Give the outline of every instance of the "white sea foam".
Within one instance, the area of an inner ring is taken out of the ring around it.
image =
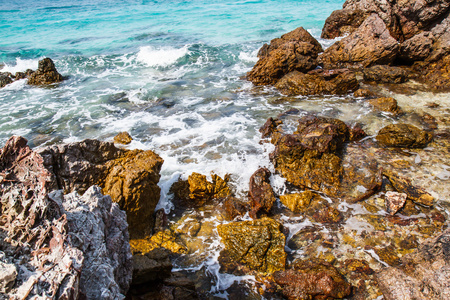
[[[165,67],[173,64],[179,59],[189,53],[188,47],[187,45],[181,48],[175,48],[169,47],[156,49],[155,47],[151,46],[147,46],[141,47],[139,51],[136,56],[137,60],[149,66],[155,67],[160,66]]]
[[[39,59],[24,59],[16,58],[16,64],[14,65],[5,64],[1,72],[12,72],[10,73],[14,74],[17,72],[23,72],[27,70],[27,69],[31,69],[33,70],[37,69]]]

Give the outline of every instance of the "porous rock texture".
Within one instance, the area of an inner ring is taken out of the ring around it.
[[[80,142],[51,146],[37,150],[44,159],[44,165],[52,175],[53,188],[61,189],[67,192],[76,190],[82,193],[91,185],[96,184],[103,188],[103,193],[109,195],[127,214],[127,219],[130,229],[130,237],[135,238],[143,238],[151,234],[154,210],[160,198],[160,189],[158,185],[160,175],[160,171],[163,161],[158,155],[151,151],[117,149],[113,143],[87,139]]]
[[[39,61],[38,65],[38,69],[29,76],[28,80],[28,84],[33,85],[45,85],[59,82],[63,81],[63,77],[57,71],[53,61],[49,58],[45,58]]]
[[[419,299],[437,299],[442,300],[450,298],[450,282],[448,279],[450,275],[450,229],[447,229],[441,234],[421,244],[414,252],[403,257],[399,266],[395,267],[388,267],[381,270],[376,275],[380,288],[386,300],[402,299],[406,300]]]
[[[123,299],[131,280],[131,255],[125,213],[107,196],[102,195],[98,187],[93,186],[81,197],[75,193],[64,196],[59,192],[48,195],[52,187],[52,175],[44,165],[42,156],[28,147],[26,139],[13,135],[0,152],[0,191],[1,211],[0,234],[4,239],[4,251],[11,263],[15,264],[18,274],[14,285],[9,289],[9,299],[24,299],[36,297],[48,297],[58,299],[76,299],[83,297],[90,299]]]

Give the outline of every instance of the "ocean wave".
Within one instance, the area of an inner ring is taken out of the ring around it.
[[[188,54],[189,54],[188,45],[183,46],[185,47],[180,48],[164,47],[158,49],[152,46],[147,46],[141,47],[139,51],[136,56],[137,60],[149,66],[154,67],[166,67],[171,65],[177,62],[181,58]]]
[[[16,58],[16,64],[14,65],[10,64],[12,65],[6,63],[2,69],[0,70],[3,72],[9,72],[13,74],[17,72],[23,72],[27,70],[27,69],[31,69],[35,70],[38,66],[38,61],[41,59],[26,59]]]

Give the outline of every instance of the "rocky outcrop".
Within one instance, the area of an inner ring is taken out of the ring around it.
[[[13,82],[12,74],[8,72],[1,72],[0,75],[0,88],[1,88]]]
[[[114,139],[114,143],[121,144],[125,145],[130,144],[133,139],[132,138],[128,132],[121,132],[115,136]]]
[[[39,61],[38,65],[38,69],[29,76],[28,80],[28,84],[33,85],[46,85],[63,81],[63,77],[57,71],[53,61],[49,58],[45,58]]]
[[[321,46],[304,28],[300,27],[284,35],[280,38],[275,39],[271,41],[270,45],[265,44],[258,53],[259,59],[253,69],[247,73],[247,79],[257,85],[275,84],[281,78],[285,75],[295,70],[302,72],[306,72],[315,68],[318,65],[316,59],[319,53],[323,51]]]
[[[309,95],[332,94],[344,94],[356,90],[359,85],[357,80],[355,74],[347,69],[339,69],[337,70],[315,70],[306,74],[296,71],[291,72],[282,78],[276,83],[275,87],[284,94],[293,96],[296,95]]]
[[[128,240],[128,230],[125,214],[109,197],[101,194],[99,188],[95,186],[88,189],[82,197],[72,193],[64,196],[62,192],[55,192],[48,194],[52,187],[52,174],[45,168],[43,157],[28,147],[25,138],[13,136],[0,151],[0,191],[2,223],[0,221],[0,232],[6,235],[5,242],[9,244],[5,252],[10,258],[11,263],[21,267],[15,284],[11,287],[9,294],[12,299],[20,298],[49,296],[60,299],[75,299],[82,297],[89,299],[123,299],[131,281],[131,256]]]
[[[380,130],[377,135],[376,138],[379,143],[386,146],[394,147],[417,148],[423,148],[432,140],[433,136],[431,133],[422,130],[412,125],[400,123],[398,124],[392,124],[385,127]]]
[[[341,299],[350,295],[352,291],[351,285],[346,280],[339,271],[330,264],[324,261],[312,259],[313,260],[298,261],[294,262],[292,269],[275,272],[273,276],[275,282],[282,287],[282,295],[288,299]]]
[[[270,180],[271,172],[266,168],[260,168],[251,176],[249,186],[249,197],[251,201],[251,207],[250,216],[255,219],[256,219],[259,211],[262,211],[266,213],[270,212],[271,209],[276,200],[274,192],[270,184]]]
[[[349,34],[356,30],[360,26],[367,16],[367,13],[362,10],[358,9],[340,9],[332,12],[330,16],[326,20],[323,29],[322,28],[321,38],[327,39],[331,39]]]
[[[221,252],[221,256],[226,256],[230,257],[232,261],[245,265],[254,270],[265,273],[271,273],[285,269],[286,254],[284,250],[285,241],[285,237],[282,232],[282,226],[277,222],[268,218],[263,218],[258,220],[237,222],[219,225],[217,228],[219,234],[225,247],[225,252]]]
[[[380,83],[402,83],[408,80],[408,72],[404,69],[399,67],[395,67],[384,65],[377,65],[363,70],[364,81]]]
[[[412,299],[447,299],[450,295],[450,282],[447,280],[450,275],[450,245],[450,230],[448,229],[440,235],[421,244],[417,250],[401,259],[401,264],[396,267],[387,267],[377,273],[376,276],[381,290],[386,300],[403,299],[407,300]]]
[[[335,43],[324,51],[319,58],[319,62],[325,69],[329,69],[353,67],[369,67],[374,65],[387,64],[391,64],[395,59],[399,50],[398,42],[391,36],[388,29],[382,19],[376,14],[371,14],[361,25],[358,29],[348,36]]]
[[[412,63],[416,61],[421,61],[427,58],[430,54],[432,50],[433,42],[433,36],[431,32],[422,32],[408,39],[401,43],[400,48],[399,55],[399,59],[407,63]]]
[[[117,149],[112,143],[93,140],[86,140],[81,142],[47,147],[39,150],[39,154],[44,158],[44,164],[53,176],[53,187],[69,192],[76,190],[82,193],[91,185],[96,184],[102,187],[104,193],[110,195],[114,201],[118,203],[127,213],[127,219],[130,226],[130,235],[134,238],[141,238],[147,236],[151,233],[153,214],[160,197],[160,189],[158,185],[160,174],[159,174],[163,161],[158,155],[151,151]]]

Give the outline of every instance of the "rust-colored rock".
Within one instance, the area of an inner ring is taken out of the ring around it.
[[[433,206],[434,202],[434,197],[427,192],[421,188],[413,186],[410,179],[399,176],[395,172],[388,170],[384,170],[383,175],[387,177],[397,192],[402,193],[407,193],[407,198],[421,205],[428,206]]]
[[[431,133],[422,130],[412,125],[400,123],[398,124],[392,124],[385,127],[380,130],[377,135],[376,138],[379,143],[386,146],[395,147],[418,148],[422,148],[426,146],[432,140],[433,136]]]
[[[394,98],[388,97],[382,97],[380,98],[372,99],[367,102],[377,111],[380,111],[392,113],[395,117],[396,116],[403,113],[399,106],[398,106],[397,102]]]
[[[353,97],[364,98],[369,98],[376,97],[376,94],[373,92],[369,90],[365,89],[359,89],[355,91],[353,95],[355,96]]]
[[[347,69],[340,70],[334,70],[316,71],[306,74],[296,71],[291,72],[282,78],[274,86],[284,94],[289,95],[309,95],[332,94],[345,94],[357,89],[359,85],[355,76],[355,74]]]
[[[351,286],[339,272],[339,271],[330,264],[324,261],[320,261],[312,259],[307,261],[298,261],[294,262],[293,269],[275,272],[273,275],[275,282],[282,287],[282,295],[288,299],[341,299],[351,295]]]
[[[44,159],[44,163],[46,167],[53,175],[54,186],[68,192],[76,190],[82,193],[93,184],[99,184],[103,189],[104,193],[110,195],[115,202],[119,203],[120,207],[127,212],[127,220],[130,226],[130,234],[132,238],[143,238],[149,235],[153,226],[153,213],[160,196],[160,189],[158,185],[160,174],[159,174],[163,161],[158,155],[151,151],[117,149],[112,143],[93,140],[85,140],[80,142],[48,147],[38,150]]]
[[[280,38],[275,39],[271,41],[270,45],[264,45],[259,52],[259,60],[250,72],[247,73],[247,79],[251,81],[256,85],[261,85],[274,84],[282,77],[286,74],[295,70],[302,72],[306,72],[313,69],[317,66],[317,59],[318,53],[323,51],[321,46],[304,28],[300,27],[284,35]]]
[[[359,9],[351,10],[353,9],[340,9],[332,12],[330,16],[326,20],[323,29],[322,28],[321,38],[331,39],[352,33],[354,31],[360,26],[367,16],[367,13]]]
[[[126,144],[130,144],[133,139],[132,138],[128,132],[119,132],[114,138],[114,143],[128,145]]]
[[[391,36],[388,29],[382,19],[376,14],[371,14],[361,25],[359,28],[350,35],[337,42],[327,49],[318,58],[320,64],[326,69],[330,69],[350,67],[367,67],[379,64],[389,64],[393,62],[397,55],[399,50],[398,42]]]
[[[249,197],[251,201],[252,208],[250,212],[250,216],[255,219],[259,211],[261,210],[266,213],[270,212],[271,209],[276,200],[275,195],[273,189],[270,184],[270,180],[271,172],[266,168],[260,168],[251,176],[249,186]]]
[[[238,216],[242,216],[246,213],[250,211],[251,207],[249,203],[243,201],[232,196],[230,196],[225,199],[221,204],[221,210],[222,214],[226,220],[230,221],[237,217]]]
[[[304,191],[301,193],[297,193],[282,195],[280,197],[280,201],[288,208],[295,213],[298,213],[304,211],[309,205],[311,201],[314,197],[314,193],[310,191]]]
[[[273,119],[275,118],[270,117],[266,122],[259,130],[260,133],[261,131],[261,138],[268,138],[272,136],[272,135],[275,131],[279,131],[278,126],[282,125],[282,121],[277,118]]]
[[[245,265],[254,270],[265,273],[271,273],[281,270],[285,270],[286,254],[284,250],[285,242],[285,237],[282,232],[282,226],[277,222],[268,218],[264,218],[252,221],[248,221],[236,222],[220,225],[216,228],[225,246],[226,252],[220,255],[229,255],[232,260]]]
[[[39,61],[38,69],[28,77],[28,84],[33,85],[45,85],[59,82],[63,81],[63,77],[58,72],[53,62],[50,58],[45,58]]]
[[[163,230],[165,231],[160,231],[155,234],[149,239],[130,239],[130,245],[133,253],[142,253],[144,254],[152,251],[158,248],[164,248],[170,251],[175,254],[186,253],[186,249],[182,244],[177,243],[175,235],[169,229]]]
[[[313,216],[314,221],[317,222],[324,224],[332,224],[341,222],[343,220],[343,216],[340,211],[332,207],[328,207],[326,208],[321,210],[315,213]]]
[[[433,38],[434,38],[431,32],[422,32],[414,36],[409,39],[404,41],[400,46],[399,55],[399,59],[407,63],[411,63],[416,61],[420,61],[426,59],[430,54],[432,50],[432,46],[434,41]]]
[[[402,83],[407,81],[408,77],[408,72],[403,68],[384,65],[378,65],[368,68],[364,69],[363,72],[364,80],[366,81],[380,83]]]

